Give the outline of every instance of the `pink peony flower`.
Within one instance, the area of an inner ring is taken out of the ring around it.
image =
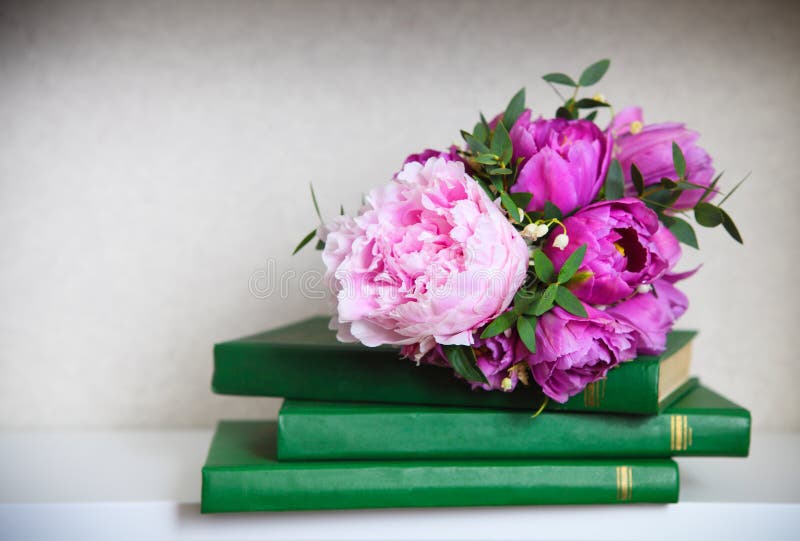
[[[604,133],[592,122],[584,120],[544,119],[530,120],[531,114],[527,109],[509,131],[514,150],[514,160],[524,158],[517,181],[511,189],[512,192],[528,192],[534,195],[526,211],[543,211],[546,200],[552,202],[564,213],[569,213],[592,202],[598,194],[605,179],[611,157],[611,137]]]
[[[660,278],[677,263],[681,253],[678,241],[670,231],[663,226],[654,212],[636,198],[597,202],[582,209],[563,221],[569,241],[566,249],[560,249],[554,245],[558,236],[552,233],[542,250],[552,259],[556,269],[560,269],[568,257],[584,243],[588,246],[582,263],[570,286],[574,294],[587,303],[597,305],[611,305],[634,293],[638,286],[652,283]]]
[[[463,163],[432,157],[424,163],[411,162],[389,183],[370,192],[356,218],[340,217],[322,228],[320,235],[326,242],[323,258],[327,269],[326,276],[334,293],[337,312],[331,321],[341,341],[357,340],[368,346],[387,344],[469,344],[473,343],[473,331],[506,310],[525,277],[529,256],[526,244],[498,207],[465,172]]]
[[[526,357],[534,379],[542,388],[545,394],[554,400],[563,403],[571,396],[580,392],[590,383],[604,378],[609,370],[620,363],[633,359],[636,355],[636,341],[635,328],[626,321],[618,320],[603,312],[587,306],[588,318],[582,318],[572,315],[558,307],[544,314],[539,320],[536,331],[537,351],[531,355],[523,345],[517,348],[518,355]]]
[[[674,167],[672,151],[672,142],[677,143],[684,155],[686,163],[686,176],[688,181],[701,186],[709,186],[714,176],[714,170],[711,158],[705,150],[695,144],[700,134],[687,129],[683,123],[666,123],[643,125],[642,109],[635,107],[625,109],[616,115],[608,131],[614,136],[614,157],[619,160],[626,180],[626,190],[629,195],[634,195],[635,191],[630,175],[631,164],[635,163],[642,174],[645,186],[657,184],[663,178],[677,179],[677,175]],[[703,189],[684,190],[674,205],[675,209],[684,209],[693,208],[702,195]]]
[[[688,309],[688,298],[673,285],[673,276],[668,275],[652,284],[654,292],[638,294],[627,300],[607,309],[607,314],[620,320],[627,321],[636,328],[637,348],[638,353],[657,355],[662,353],[666,348],[666,341],[667,335],[672,329],[676,320]]]

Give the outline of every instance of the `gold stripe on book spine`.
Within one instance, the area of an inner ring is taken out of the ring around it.
[[[630,501],[632,498],[632,468],[628,466],[616,466],[617,499],[619,501]]]
[[[600,380],[586,386],[583,393],[584,401],[584,406],[587,407],[595,408],[599,407],[602,401],[605,397],[606,385],[606,380]]]
[[[688,416],[684,415],[670,415],[670,451],[685,451],[692,445],[693,433],[692,428],[688,422]]]

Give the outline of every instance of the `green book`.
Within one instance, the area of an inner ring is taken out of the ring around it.
[[[316,317],[267,332],[215,345],[212,387],[216,393],[234,395],[269,396],[315,400],[424,404],[537,410],[545,398],[540,389],[520,385],[512,392],[472,390],[467,382],[457,378],[450,368],[416,364],[399,356],[398,349],[389,347],[368,348],[360,344],[339,342],[327,326],[328,318]],[[636,414],[653,414],[683,395],[693,385],[689,379],[690,347],[695,331],[673,331],[668,338],[667,349],[662,356],[643,356],[619,366],[611,371],[606,379],[592,384],[564,404],[548,401],[547,408],[553,410],[618,412]]]
[[[534,418],[527,412],[510,410],[414,405],[345,403],[286,400],[279,414],[278,456],[280,460],[305,460],[376,459],[380,460],[628,457],[643,458],[689,455],[702,456],[747,456],[750,438],[750,412],[706,388],[701,386],[692,391],[662,413],[654,416],[606,415],[579,413],[545,412]]]
[[[277,462],[275,455],[277,424],[273,422],[223,421],[218,426],[202,474],[203,483],[201,508],[203,513],[228,512],[405,507],[482,506],[552,504],[639,503],[668,503],[677,501],[679,484],[677,465],[669,459],[577,460],[508,459],[490,460],[319,462]]]

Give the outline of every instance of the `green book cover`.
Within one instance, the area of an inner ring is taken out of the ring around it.
[[[278,456],[280,460],[319,460],[360,459],[396,460],[415,459],[464,459],[630,457],[643,458],[687,455],[704,456],[747,456],[750,438],[750,412],[707,388],[701,386],[692,391],[663,412],[655,416],[603,415],[580,413],[545,412],[534,418],[527,412],[513,410],[388,404],[369,404],[286,400],[279,414]]]
[[[406,507],[433,507],[555,504],[668,503],[678,501],[678,466],[669,459],[595,460],[491,460],[320,462],[277,462],[275,455],[277,426],[276,422],[240,421],[224,421],[219,424],[202,473],[202,513],[225,512]]]
[[[338,342],[327,326],[328,318],[317,317],[267,332],[215,345],[212,389],[219,394],[282,397],[299,399],[424,404],[537,410],[545,398],[538,388],[519,386],[512,392],[471,390],[468,383],[457,378],[449,368],[416,364],[399,356],[398,349],[389,347],[368,348],[360,344]],[[573,397],[564,405],[549,400],[547,408],[551,410],[618,412],[636,414],[654,414],[686,392],[691,385],[687,383],[690,341],[695,335],[695,331],[673,331],[668,338],[667,352],[660,356],[643,356],[619,366],[611,371],[606,379],[589,385],[584,392]],[[662,372],[670,372],[667,379]]]

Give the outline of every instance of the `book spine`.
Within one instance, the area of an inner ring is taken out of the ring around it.
[[[496,408],[512,408],[536,411],[545,398],[538,389],[520,387],[512,393],[472,391],[466,383],[456,380],[451,369],[432,366],[417,366],[412,362],[398,358],[395,351],[334,351],[326,350],[298,352],[297,348],[263,344],[228,342],[215,346],[215,366],[212,384],[214,392],[221,394],[280,397],[315,400],[343,400],[365,402],[409,403]],[[643,359],[623,364],[610,372],[607,379],[590,385],[584,392],[573,397],[565,405],[549,401],[547,406],[549,410],[612,412],[636,414],[654,414],[658,412],[658,359]]]
[[[544,413],[533,419],[527,412],[406,406],[329,404],[288,400],[279,413],[278,458],[283,461],[376,459],[380,460],[486,458],[665,457],[683,455],[708,456],[746,456],[749,448],[750,418],[747,410],[693,411],[647,417],[611,415]]]
[[[203,468],[202,513],[409,507],[476,506],[562,504],[670,503],[678,499],[678,466],[669,460],[595,461],[558,461],[545,462],[500,461],[487,463],[476,461],[442,463],[424,462],[331,463],[311,468],[294,465],[258,470],[248,470],[233,466]]]

